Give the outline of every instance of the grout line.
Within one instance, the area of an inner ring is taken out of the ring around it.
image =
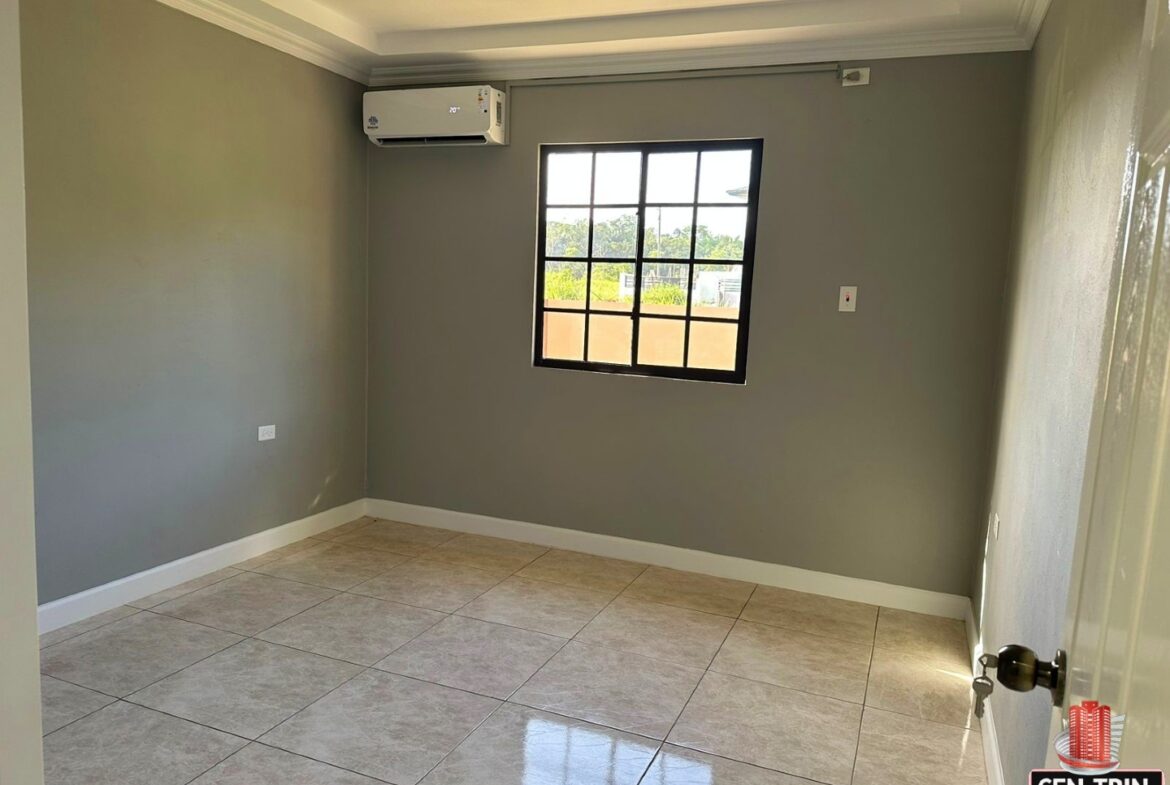
[[[279,747],[257,740],[251,743],[272,750],[308,760],[362,777],[368,778],[376,783],[384,783],[387,785],[394,785],[387,781],[373,775],[360,772],[356,770],[334,763],[315,758],[302,752],[296,752]]]
[[[190,779],[186,781],[185,785],[189,785],[197,780],[205,774],[229,760],[244,750],[248,748],[249,744],[246,744],[235,750],[225,758],[200,772]]]
[[[138,614],[147,611],[138,607],[125,604],[116,607],[126,607],[131,608],[135,611],[119,618],[98,625],[89,629],[74,634],[48,645],[40,646],[38,650],[42,652],[83,635],[93,632]],[[44,634],[49,635],[59,632],[60,628]],[[86,619],[80,619],[76,624],[86,621]]]
[[[850,783],[855,778],[858,759],[860,751],[860,744],[866,709],[866,702],[868,698],[869,685],[872,674],[874,655],[871,647],[866,679],[866,687],[862,703],[852,765],[851,768]],[[876,632],[880,617],[881,607],[875,615],[874,622],[874,639],[876,645]]]
[[[42,733],[42,739],[46,738],[51,735],[72,725],[118,702],[118,698],[99,692],[99,694],[113,699],[110,702],[98,708],[88,712],[70,721],[48,733]],[[74,686],[81,687],[81,685],[76,685],[71,682],[64,682]],[[86,690],[91,688],[82,688]],[[90,690],[94,692],[98,691]]]

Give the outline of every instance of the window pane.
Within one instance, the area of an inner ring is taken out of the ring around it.
[[[647,189],[646,202],[651,203],[693,203],[698,154],[694,152],[658,153],[648,155]]]
[[[691,315],[717,318],[736,319],[739,315],[743,270],[742,265],[723,265],[696,263],[695,268]]]
[[[594,196],[594,204],[636,204],[639,200],[641,165],[641,152],[623,152],[621,153],[598,153],[596,159],[596,184]]]
[[[744,238],[746,229],[747,207],[707,207],[698,209],[697,218],[695,259],[720,259],[743,260]]]
[[[638,355],[638,363],[649,365],[682,366],[683,361],[683,345],[685,337],[685,322],[681,320],[673,320],[642,318],[639,324]]]
[[[659,208],[647,208],[645,219],[643,253],[644,257],[686,259],[690,258],[690,252],[693,212],[692,207],[663,207]]]
[[[712,202],[745,203],[748,198],[748,189],[750,181],[752,152],[748,150],[704,151],[701,156],[700,169],[699,202],[707,203]]]
[[[586,257],[588,253],[589,208],[554,209],[549,207],[546,211],[546,256],[579,257]]]
[[[592,153],[552,153],[548,155],[547,170],[547,186],[546,203],[556,205],[589,204],[592,184],[591,179]]]
[[[583,353],[585,314],[546,312],[544,318],[542,357],[548,359],[583,360]]]
[[[633,259],[636,255],[637,225],[637,208],[595,208],[594,213],[594,231],[592,256],[596,258],[616,258]]]
[[[544,295],[544,307],[585,309],[585,298],[587,262],[560,262],[545,262]]]
[[[635,263],[594,263],[590,286],[590,307],[595,310],[620,311],[632,311],[635,282]]]
[[[631,361],[632,327],[633,321],[630,316],[600,316],[592,313],[589,317],[589,343],[587,360],[591,362],[599,362],[629,365]]]
[[[686,309],[687,291],[689,284],[689,265],[648,262],[644,262],[642,269],[641,312],[649,313],[683,315]]]
[[[734,370],[735,366],[738,323],[691,322],[690,329],[687,366],[691,368],[701,368],[723,370]]]

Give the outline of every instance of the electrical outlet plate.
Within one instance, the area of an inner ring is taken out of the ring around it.
[[[855,68],[842,68],[839,72],[839,76],[843,87],[851,87],[868,85],[870,82],[870,67],[857,67]]]
[[[276,424],[271,425],[259,426],[258,431],[258,441],[274,440],[276,437]]]

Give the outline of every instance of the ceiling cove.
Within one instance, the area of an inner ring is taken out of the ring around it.
[[[424,3],[393,0],[158,0],[167,5],[370,86],[575,77],[1018,50],[1030,49],[1050,0],[662,0],[428,0]]]

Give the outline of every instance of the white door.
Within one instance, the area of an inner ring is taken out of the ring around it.
[[[1116,298],[1111,340],[1099,390],[1094,435],[1087,466],[1084,502],[1065,628],[1069,667],[1065,704],[1054,721],[1055,728],[1067,717],[1068,705],[1095,699],[1128,716],[1119,757],[1124,768],[1170,768],[1170,233],[1167,229],[1170,144],[1170,5],[1167,0],[1148,0],[1142,64],[1144,91],[1139,90],[1130,215],[1124,228],[1123,261],[1115,286]]]

